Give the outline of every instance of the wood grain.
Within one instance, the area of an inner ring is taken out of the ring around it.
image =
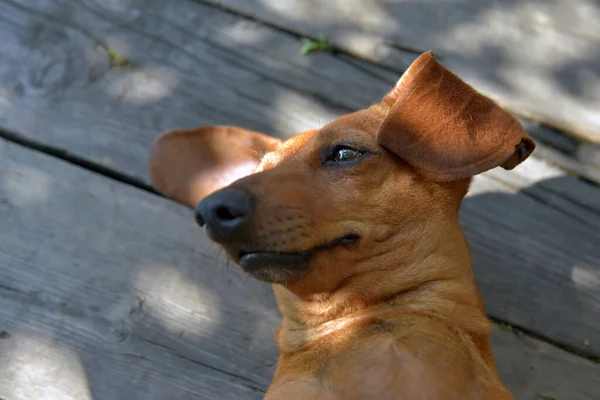
[[[15,400],[28,400],[52,394],[55,398],[92,399],[259,399],[270,381],[277,355],[273,339],[273,332],[280,318],[269,287],[247,278],[236,270],[221,268],[213,247],[200,229],[194,226],[189,210],[167,200],[106,178],[58,160],[0,140],[0,267],[0,397]],[[600,390],[599,366],[537,340],[496,328],[491,336],[502,377],[518,399],[565,398],[573,400],[593,399]]]
[[[13,345],[19,345],[20,334],[40,340],[40,346],[54,346],[67,352],[75,352],[87,374],[99,374],[96,399],[126,398],[126,393],[157,393],[152,398],[172,398],[161,395],[180,386],[199,398],[261,398],[260,391],[269,383],[276,350],[272,347],[277,315],[270,286],[249,282],[247,277],[234,269],[224,269],[224,263],[201,230],[194,225],[189,211],[158,197],[12,145],[0,144],[0,331],[8,332],[18,342],[0,341],[5,346],[0,352],[5,356]],[[1,389],[17,390],[10,385],[16,372],[2,367]],[[131,391],[112,397],[109,386],[113,383],[122,391],[131,383]],[[36,352],[24,352],[22,363],[35,363]]]
[[[550,2],[506,0],[456,1],[436,2],[405,0],[384,1],[380,0],[357,1],[337,0],[298,1],[294,0],[202,0],[266,22],[280,28],[313,38],[321,31],[337,47],[358,56],[401,71],[416,54],[432,49],[446,65],[478,89],[514,111],[576,134],[585,139],[600,142],[600,32],[597,22],[600,17],[600,5],[595,0],[577,0],[566,2]]]
[[[302,130],[315,128],[349,111],[366,107],[380,100],[401,75],[344,54],[319,53],[306,58],[300,52],[301,43],[298,38],[202,4],[186,1],[166,3],[154,0],[141,3],[134,1],[124,8],[87,0],[57,3],[46,0],[12,1],[1,4],[0,31],[5,39],[0,45],[0,81],[3,85],[0,124],[5,128],[85,156],[140,177],[145,176],[145,171],[129,161],[133,146],[139,149],[136,158],[145,156],[145,150],[157,132],[174,127],[226,122],[285,137]],[[531,135],[569,153],[574,153],[577,147],[567,139],[525,119]],[[128,62],[121,68],[110,57],[115,54]],[[562,164],[578,172],[584,169],[570,161]],[[102,131],[102,138],[87,133],[96,128]],[[124,151],[109,147],[107,141],[115,147],[128,145]]]
[[[377,99],[391,86],[389,72],[356,60],[324,53],[302,58],[298,38],[196,2],[129,1],[121,7],[118,3],[87,0],[68,2],[41,0],[10,0],[0,4],[0,88],[0,126],[34,140],[147,182],[146,159],[150,143],[163,130],[214,123],[234,124],[282,137],[325,123],[352,108],[364,107]],[[600,303],[600,248],[597,244],[600,225],[600,191],[537,159],[531,159],[514,171],[493,171],[475,180],[461,217],[471,243],[474,264],[489,314],[596,357],[600,355],[600,322],[597,317]],[[130,66],[115,66],[108,54],[116,52],[130,60]]]
[[[595,400],[600,390],[600,381],[598,377],[599,366],[589,361],[574,357],[547,344],[523,335],[516,335],[497,327],[492,333],[491,338],[494,354],[502,381],[513,393],[515,399],[532,400]]]
[[[0,373],[0,397],[9,400],[26,400],[43,398],[89,400],[112,399],[116,400],[137,399],[161,400],[168,399],[263,399],[264,385],[237,376],[204,363],[202,358],[196,359],[170,348],[168,341],[153,342],[134,335],[125,339],[118,332],[119,328],[100,317],[78,315],[77,311],[86,313],[87,309],[75,303],[64,305],[39,299],[48,292],[22,293],[3,288],[0,292],[0,324],[5,335],[0,342],[0,361],[3,367]],[[69,293],[65,292],[62,297],[68,297]]]

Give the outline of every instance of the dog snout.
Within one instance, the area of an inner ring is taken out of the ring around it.
[[[197,206],[195,215],[197,223],[201,226],[206,225],[207,232],[212,239],[218,242],[225,242],[232,239],[246,227],[254,214],[255,206],[255,200],[254,196],[247,192],[239,189],[227,188],[216,192],[203,199]]]

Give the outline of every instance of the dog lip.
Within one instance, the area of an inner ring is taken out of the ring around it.
[[[339,245],[346,247],[353,245],[359,240],[359,236],[355,234],[345,234],[325,244],[317,246],[311,249],[307,250],[292,252],[254,251],[241,251],[237,253],[236,261],[244,271],[254,276],[256,279],[270,283],[277,283],[288,282],[296,278],[303,273],[309,268],[311,258],[317,251],[326,250]]]
[[[287,252],[278,252],[262,250],[254,251],[241,251],[237,254],[237,258],[240,264],[245,257],[255,255],[259,255],[260,257],[273,256],[282,256],[282,260],[284,257],[299,256],[309,258],[315,251],[325,250],[340,245],[346,247],[356,244],[360,238],[359,235],[352,233],[347,233],[347,234],[340,236],[333,240],[324,244],[316,246],[313,249]]]

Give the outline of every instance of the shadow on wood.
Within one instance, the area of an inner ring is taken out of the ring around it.
[[[50,392],[82,399],[129,398],[170,399],[259,399],[270,381],[277,355],[272,336],[280,318],[269,286],[254,281],[235,268],[222,269],[214,247],[194,224],[192,212],[171,202],[20,147],[0,141],[0,220],[4,221],[0,236],[0,360],[0,396],[17,400],[35,398]],[[595,335],[598,321],[578,317],[592,314],[598,299],[593,277],[597,276],[597,248],[589,249],[590,265],[573,265],[567,255],[548,254],[551,270],[541,268],[532,252],[549,250],[542,243],[542,235],[559,235],[556,240],[574,240],[586,246],[594,237],[584,230],[557,226],[557,233],[535,222],[555,212],[537,211],[518,195],[488,193],[466,199],[463,223],[472,242],[476,272],[490,310],[502,310],[507,295],[515,301],[506,307],[512,318],[526,318],[540,328],[548,329],[552,315],[561,311],[574,315],[571,326],[556,326],[558,334],[571,328],[571,333]],[[587,399],[600,390],[597,365],[532,338],[495,329],[493,343],[502,377],[518,398],[535,399],[539,392],[574,399]],[[532,191],[560,186],[560,178],[552,182],[543,181]],[[576,267],[586,268],[584,286],[574,273]],[[591,335],[590,346],[596,346]]]
[[[0,363],[11,367],[0,369],[0,397],[19,399],[40,398],[52,384],[81,399],[87,389],[95,399],[260,398],[272,375],[276,355],[272,334],[279,320],[270,288],[242,275],[236,268],[220,269],[216,249],[195,225],[190,211],[140,190],[14,145],[0,145]],[[162,130],[216,123],[235,124],[281,137],[319,126],[352,109],[362,108],[378,100],[398,77],[396,73],[338,54],[323,53],[302,57],[299,38],[197,2],[132,1],[126,2],[84,1],[11,0],[0,4],[0,126],[55,149],[66,158],[74,156],[146,182],[146,155],[151,142]],[[505,176],[495,171],[475,180],[472,196],[465,200],[462,223],[471,241],[475,269],[490,314],[596,357],[598,353],[599,276],[599,190],[568,176],[534,175],[521,168]],[[540,393],[562,393],[564,398],[583,399],[599,392],[598,366],[536,340],[497,330],[494,342],[504,379],[520,398],[533,398]],[[489,61],[493,47],[474,52],[468,64],[484,63],[492,80],[506,77],[508,56],[498,53]],[[131,65],[115,66],[110,57],[112,48],[131,61]],[[62,365],[84,369],[69,376]],[[90,383],[70,385],[84,375]]]
[[[600,30],[597,23],[600,13],[598,3],[592,0],[552,1],[521,0],[433,1],[405,0],[383,1],[378,0],[362,1],[333,0],[304,2],[272,0],[198,0],[219,5],[287,30],[314,38],[321,31],[338,48],[396,70],[400,70],[419,53],[432,49],[444,64],[476,87],[515,112],[531,116],[594,141],[600,141],[599,97],[600,73]]]

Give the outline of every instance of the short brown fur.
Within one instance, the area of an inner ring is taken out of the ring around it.
[[[157,140],[152,150],[150,176],[157,190],[191,207],[208,195],[226,186],[252,192],[257,198],[256,212],[245,240],[237,244],[235,250],[289,253],[314,249],[309,265],[301,274],[278,280],[273,286],[283,320],[276,337],[280,355],[275,376],[265,398],[270,399],[512,399],[510,393],[499,381],[489,341],[490,326],[472,273],[469,249],[458,223],[459,208],[472,176],[497,166],[513,168],[531,153],[535,146],[515,119],[440,65],[429,51],[420,57],[381,103],[345,116],[318,130],[306,132],[284,142],[240,128],[218,126],[168,132]],[[323,150],[341,143],[359,147],[366,155],[357,163],[341,167],[324,163]],[[351,231],[359,237],[353,246],[320,246]],[[259,278],[267,281],[275,271],[266,270]],[[229,246],[225,251],[237,262],[235,253]]]

